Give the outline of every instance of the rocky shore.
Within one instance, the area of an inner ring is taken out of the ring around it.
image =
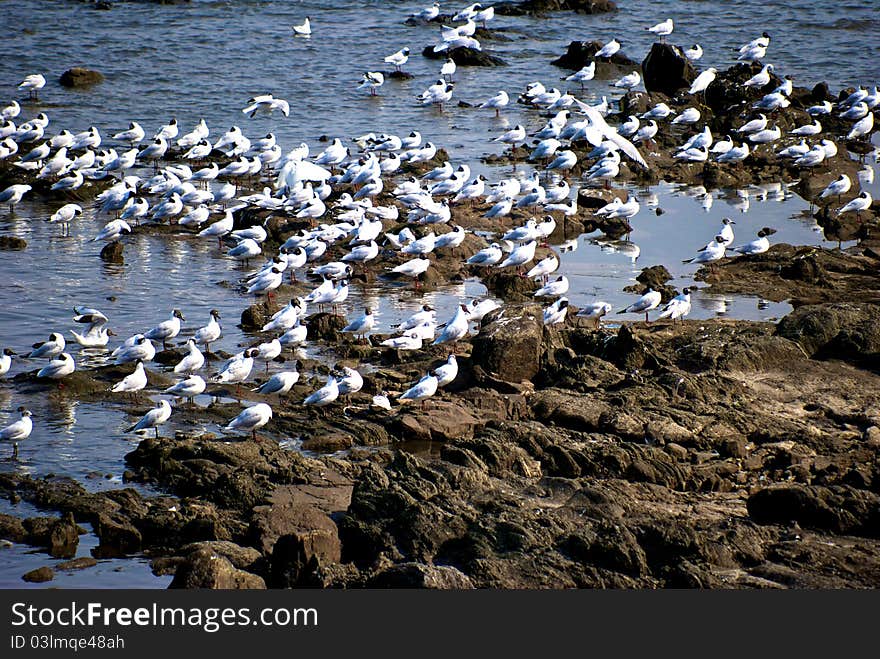
[[[364,388],[333,408],[310,409],[299,403],[329,370],[326,363],[302,358],[303,378],[286,398],[272,400],[274,418],[255,440],[179,431],[172,437],[146,437],[126,457],[125,481],[155,485],[167,494],[149,497],[131,488],[94,493],[69,478],[0,473],[0,495],[58,512],[59,517],[18,518],[0,514],[0,539],[32,545],[55,557],[72,558],[86,522],[100,540],[95,558],[145,553],[157,574],[174,574],[174,588],[397,587],[440,588],[872,588],[880,584],[880,257],[878,202],[860,215],[835,216],[838,200],[818,196],[842,172],[856,181],[862,144],[843,139],[848,126],[831,118],[824,124],[839,153],[812,169],[799,168],[762,146],[741,164],[687,163],[672,158],[687,129],[665,127],[643,153],[649,168],[623,162],[618,180],[648,184],[663,180],[717,187],[784,181],[811,203],[828,240],[858,241],[846,250],[778,244],[763,254],[726,258],[702,267],[695,278],[714,293],[746,293],[793,304],[794,310],[777,323],[713,319],[594,326],[570,313],[563,324],[544,326],[541,307],[531,302],[538,283],[515,274],[495,273],[481,279],[506,305],[483,318],[479,334],[455,345],[460,374],[448,388],[425,402],[382,409],[371,404],[376,393],[398,394],[450,354],[446,345],[406,353],[380,346],[387,335],[373,334],[363,343],[339,332],[347,321],[334,313],[312,313],[308,319],[309,340],[319,343],[330,363],[360,367]],[[612,126],[663,101],[676,110],[695,105],[715,136],[727,134],[753,116],[751,104],[782,81],[774,76],[765,88],[744,92],[740,84],[761,69],[758,64],[731,67],[699,99],[683,94],[694,75],[673,45],[657,44],[640,67],[651,91],[627,93]],[[480,232],[502,233],[534,215],[521,209],[500,220],[486,219],[487,204],[453,203],[451,224],[470,230],[462,245],[437,253],[417,284],[426,289],[484,274],[464,260],[489,243]],[[626,220],[601,219],[593,211],[627,190],[582,187],[577,214],[552,213],[557,222],[551,245],[594,231],[618,239],[631,229]],[[131,369],[107,366],[74,373],[54,395],[109,402],[107,388]],[[226,422],[242,408],[232,399],[259,400],[256,394],[213,386],[210,406],[177,406],[175,421]],[[266,254],[312,222],[249,207],[235,213],[235,229],[267,222]],[[821,86],[793,89],[790,106],[772,117],[785,132],[809,121],[806,106],[847,97]],[[356,268],[351,281],[368,283],[386,276],[385,268],[407,259],[386,247],[381,260]],[[652,285],[667,300],[677,294],[664,267],[645,269],[636,290]],[[264,301],[247,308],[239,319],[245,331],[258,329],[281,303]],[[53,199],[88,201],[107,183],[97,180],[74,193],[53,193],[46,182],[33,193]],[[559,66],[578,69],[601,45],[572,43]],[[523,11],[608,7],[614,3],[523,3]],[[431,161],[403,166],[394,179],[425,173],[449,158],[441,149]],[[133,231],[163,233],[171,239],[195,233],[176,224],[144,225]],[[285,302],[314,288],[312,281],[290,281],[275,292]],[[14,385],[30,392],[55,388],[28,373],[16,375]],[[487,159],[491,163],[525,163],[529,150],[521,147]],[[585,172],[591,144],[572,144],[579,161],[571,176]],[[0,187],[25,180],[25,174],[0,164]],[[655,75],[651,68],[680,58],[676,79]],[[175,348],[157,354],[157,364],[174,364],[183,354]],[[375,204],[404,208],[384,187]],[[171,385],[170,375],[151,370],[151,386]],[[405,223],[385,220],[384,231],[397,233]],[[124,406],[136,415],[147,405],[137,399]],[[331,261],[347,252],[337,244],[327,250]],[[0,249],[27,249],[1,237]],[[340,185],[327,204],[354,187]],[[602,66],[631,67],[624,58]],[[289,351],[277,361],[300,359]]]

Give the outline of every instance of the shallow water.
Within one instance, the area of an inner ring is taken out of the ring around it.
[[[440,62],[423,58],[419,51],[437,38],[437,26],[406,27],[403,18],[426,2],[197,1],[175,6],[119,2],[111,12],[93,11],[82,3],[42,0],[0,3],[0,23],[21,27],[0,42],[0,101],[21,96],[14,87],[26,73],[42,71],[49,80],[38,104],[25,105],[19,122],[43,110],[52,118],[48,133],[98,126],[105,138],[136,119],[151,133],[174,115],[186,133],[204,116],[215,138],[236,124],[252,139],[274,131],[285,151],[304,140],[318,153],[321,136],[346,138],[368,132],[405,134],[413,130],[448,150],[454,164],[465,162],[494,181],[511,174],[511,167],[486,167],[479,158],[502,150],[488,140],[516,122],[537,130],[545,121],[535,112],[512,104],[500,119],[472,107],[425,108],[414,105],[413,98],[437,78]],[[29,248],[1,258],[0,344],[22,351],[54,330],[69,335],[74,303],[103,309],[120,338],[151,328],[179,306],[187,319],[181,337],[207,322],[209,309],[220,309],[225,334],[215,348],[232,352],[254,340],[235,327],[248,299],[235,284],[248,271],[218,253],[216,243],[183,236],[134,235],[125,239],[125,266],[106,265],[97,257],[101,244],[90,241],[106,220],[88,207],[67,238],[44,220],[57,206],[25,201],[10,218],[0,209],[0,233],[26,238]],[[805,86],[826,79],[832,87],[877,83],[880,46],[874,36],[880,24],[874,3],[790,3],[670,1],[659,6],[645,0],[622,0],[620,13],[593,17],[563,12],[546,19],[499,17],[490,25],[512,40],[484,42],[484,47],[510,62],[506,68],[458,68],[455,98],[476,104],[503,88],[514,94],[536,79],[557,87],[568,72],[549,65],[572,40],[623,38],[623,52],[639,62],[651,44],[642,27],[670,16],[676,20],[675,43],[703,43],[702,67],[732,65],[734,47],[768,30],[773,38],[768,59]],[[761,226],[777,228],[773,241],[817,245],[824,243],[802,199],[785,190],[748,190],[748,209],[735,190],[711,191],[716,201],[707,213],[696,190],[664,183],[635,191],[643,203],[628,244],[611,246],[592,243],[593,236],[579,236],[577,251],[563,256],[560,272],[571,279],[570,301],[576,306],[600,296],[620,309],[635,298],[622,291],[642,268],[662,263],[669,267],[679,288],[690,283],[697,266],[680,263],[711,239],[725,215],[736,219],[737,244],[751,240]],[[74,476],[91,490],[119,486],[125,457],[138,440],[123,430],[135,421],[121,406],[76,402],[58,394],[27,394],[0,380],[0,426],[22,403],[35,412],[35,433],[22,445],[19,463],[0,462],[0,471],[19,470],[39,476],[52,473]],[[384,331],[426,302],[436,307],[441,320],[450,315],[460,299],[486,293],[477,280],[422,295],[410,287],[382,282],[367,289],[355,285],[344,309],[351,316],[368,304],[377,310],[377,331]],[[696,293],[691,318],[779,318],[791,307],[745,296],[720,297]],[[381,59],[406,44],[414,51],[405,69],[416,76],[413,81],[387,81],[376,99],[355,88],[364,70],[389,70]],[[291,101],[291,116],[249,119],[239,112],[251,95],[268,92]],[[61,72],[78,64],[101,70],[107,80],[90,90],[64,90],[56,81]],[[165,585],[132,569],[116,574],[110,564],[100,572],[101,586]],[[0,572],[0,587],[15,582],[35,559],[24,549],[14,548],[8,574]],[[577,96],[587,102],[620,97],[606,81],[593,81]],[[294,38],[288,26],[310,15],[315,34],[309,39]],[[10,376],[43,366],[17,358]],[[57,585],[77,587],[79,575],[57,580]],[[79,364],[85,357],[75,345],[70,350]],[[640,248],[638,260],[631,260],[632,244]],[[164,433],[176,429],[173,416]]]

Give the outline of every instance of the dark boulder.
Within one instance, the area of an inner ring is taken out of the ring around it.
[[[864,303],[835,303],[818,305],[807,305],[800,307],[781,320],[777,327],[777,335],[798,342],[809,356],[820,358],[840,358],[866,367],[876,367],[880,362],[880,306]]]
[[[0,236],[0,250],[22,250],[27,247],[27,243],[24,239],[12,236]]]
[[[84,87],[99,83],[104,80],[104,76],[100,72],[90,69],[82,67],[74,67],[65,71],[60,77],[59,81],[62,86],[70,88]]]
[[[661,92],[669,96],[673,96],[681,89],[688,88],[696,77],[697,73],[690,61],[684,55],[679,47],[668,43],[654,43],[652,47],[642,64],[644,86],[648,92]]]
[[[120,264],[124,263],[123,250],[123,245],[118,241],[114,241],[108,244],[100,251],[100,258],[107,263],[111,263]]]
[[[225,557],[207,547],[200,547],[194,551],[177,567],[174,578],[168,588],[175,589],[222,589],[231,590],[254,589],[265,589],[265,582],[260,576],[238,569]]]
[[[519,382],[532,379],[539,372],[543,337],[543,325],[541,308],[537,306],[531,306],[516,310],[511,309],[505,313],[489,317],[489,321],[484,324],[479,335],[473,339],[472,361],[475,367],[479,367],[503,380],[510,382]]]
[[[34,583],[41,583],[51,581],[54,577],[54,572],[49,566],[44,566],[28,572],[22,576],[22,579],[27,582]]]
[[[375,575],[367,585],[372,588],[409,588],[451,590],[473,589],[474,587],[469,577],[454,567],[448,566],[434,566],[415,563],[405,563],[392,566]]]
[[[579,70],[594,60],[594,55],[605,45],[598,41],[572,41],[569,45],[565,54],[550,63],[556,66],[572,70]],[[602,67],[606,67],[610,64],[619,67],[637,67],[638,63],[623,55],[620,50],[608,60],[597,60],[597,76]]]
[[[487,52],[466,47],[459,47],[438,52],[434,51],[433,46],[426,46],[422,53],[423,56],[430,59],[442,59],[451,58],[459,66],[480,66],[487,67],[506,66],[507,62],[496,56],[491,55]]]
[[[841,534],[862,535],[872,537],[880,537],[880,497],[874,493],[845,486],[824,487],[795,484],[785,484],[762,489],[750,496],[747,502],[748,514],[757,522],[763,524],[788,524],[796,521],[800,526]]]

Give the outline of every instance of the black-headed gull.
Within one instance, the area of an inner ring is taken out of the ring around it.
[[[0,429],[0,441],[10,441],[13,445],[13,450],[12,459],[15,460],[18,456],[18,444],[30,436],[33,428],[32,419],[32,414],[28,409],[23,406],[19,406],[17,411],[19,412],[19,419],[4,428]]]

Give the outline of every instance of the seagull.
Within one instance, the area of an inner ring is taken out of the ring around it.
[[[691,293],[690,289],[685,287],[682,292],[667,303],[659,315],[657,319],[670,318],[673,322],[677,319],[682,319],[691,312]]]
[[[698,44],[694,44],[693,46],[684,52],[686,58],[691,61],[696,61],[700,59],[703,55],[703,51],[702,47]]]
[[[163,345],[163,349],[167,349],[167,340],[174,338],[179,334],[181,327],[181,321],[186,320],[179,309],[174,309],[168,320],[164,321],[155,327],[144,333],[145,338],[151,340],[161,340]]]
[[[444,387],[454,381],[458,374],[459,367],[455,354],[450,354],[444,364],[434,369],[433,372],[438,382],[438,388]]]
[[[487,108],[495,110],[495,115],[499,117],[500,110],[508,105],[509,101],[509,94],[504,90],[500,90],[499,92],[489,99],[478,106],[479,108],[483,109]]]
[[[626,90],[630,90],[638,86],[641,82],[641,77],[637,70],[622,77],[613,84],[614,87],[622,88]]]
[[[806,109],[807,114],[813,117],[827,115],[831,113],[833,107],[831,103],[827,100],[817,105],[811,106]]]
[[[595,76],[595,61],[591,61],[590,63],[571,75],[563,79],[565,80],[579,83],[583,89],[583,83],[592,80]]]
[[[674,113],[667,104],[660,102],[655,105],[652,109],[642,114],[640,118],[643,119],[665,119]]]
[[[717,68],[710,67],[698,75],[692,84],[687,94],[697,94],[705,91],[710,84],[715,80],[717,72]]]
[[[656,35],[661,37],[661,42],[665,42],[665,37],[672,33],[674,28],[673,20],[670,18],[653,26],[644,28],[645,30],[653,33]]]
[[[335,376],[331,374],[328,378],[327,383],[321,388],[314,392],[304,399],[303,405],[313,405],[317,407],[321,407],[329,404],[335,401],[339,395],[339,383]]]
[[[576,315],[578,317],[594,320],[597,328],[600,326],[601,318],[612,311],[613,307],[609,303],[602,301],[594,301],[596,302],[589,303],[579,310]]]
[[[343,377],[337,378],[337,382],[338,390],[340,395],[346,395],[356,393],[362,389],[364,382],[363,378],[357,370],[343,366],[342,370],[344,374]]]
[[[205,380],[197,374],[193,374],[187,378],[165,389],[163,393],[177,396],[187,398],[192,402],[196,396],[201,394],[205,391],[207,386]]]
[[[741,86],[748,87],[761,88],[768,84],[771,79],[770,73],[774,68],[773,64],[769,64],[764,65],[759,72],[744,82]]]
[[[660,304],[662,297],[660,292],[649,288],[641,297],[632,304],[622,310],[617,312],[618,314],[629,313],[645,313],[645,322],[649,324],[648,312],[654,309]]]
[[[758,231],[757,235],[757,239],[747,244],[727,249],[737,252],[744,255],[750,255],[759,254],[767,251],[770,246],[767,236],[777,232],[773,229],[765,227]]]
[[[310,18],[307,16],[302,24],[291,26],[296,36],[310,36],[312,33],[310,22]]]
[[[794,160],[793,164],[799,167],[813,167],[823,162],[826,158],[826,152],[821,144],[816,144],[807,153],[798,157]]]
[[[26,76],[22,82],[18,84],[18,89],[28,90],[29,96],[32,100],[38,100],[37,92],[45,86],[46,80],[42,74],[31,74]]]
[[[380,72],[373,72],[367,71],[362,75],[361,82],[358,88],[370,87],[370,95],[375,96],[379,93],[377,91],[384,83],[384,75]]]
[[[741,134],[749,134],[765,130],[768,124],[768,118],[763,114],[759,114],[759,118],[751,120],[739,128],[734,129],[734,132]]]
[[[32,190],[32,186],[27,184],[13,184],[0,192],[0,204],[6,203],[8,205],[12,214],[14,205],[18,204],[26,193]]]
[[[840,197],[851,189],[852,182],[848,175],[842,173],[838,178],[831,182],[823,191],[820,195],[820,199],[830,196],[837,195],[839,203]]]
[[[441,67],[440,73],[441,77],[451,81],[454,74],[456,72],[457,66],[455,62],[452,58],[448,58]]]
[[[139,359],[136,362],[135,370],[113,386],[110,391],[116,393],[130,393],[134,394],[139,391],[145,388],[148,383],[143,361]]]
[[[536,239],[518,246],[511,251],[507,258],[496,266],[498,269],[512,266],[519,268],[526,263],[533,260],[537,243]]]
[[[249,376],[253,367],[254,358],[260,353],[255,349],[248,349],[236,355],[225,363],[220,371],[213,377],[213,381],[219,383],[232,383],[239,384],[245,381]]]
[[[16,353],[9,348],[4,348],[0,356],[0,376],[6,375],[9,371],[11,367],[12,363],[12,358]]]
[[[142,334],[132,336],[123,346],[118,348],[111,354],[115,359],[115,364],[120,365],[126,363],[134,362],[140,359],[145,362],[152,361],[156,353],[155,347],[151,340],[145,338]]]
[[[870,135],[873,130],[874,124],[874,116],[873,112],[868,112],[868,114],[862,119],[856,122],[848,133],[846,137],[847,140],[853,140]]]
[[[30,436],[33,428],[32,419],[32,414],[28,409],[23,406],[19,406],[17,411],[19,412],[19,419],[4,428],[0,429],[0,441],[10,441],[13,445],[13,452],[12,459],[15,460],[18,456],[18,444]]]
[[[621,43],[615,39],[613,39],[606,44],[598,51],[594,54],[594,59],[603,58],[609,59],[621,49]]]
[[[61,334],[52,332],[47,341],[34,344],[33,349],[28,356],[28,358],[36,359],[43,358],[53,358],[61,354],[64,350],[65,346],[65,342],[64,338]]]
[[[555,297],[564,295],[569,290],[569,282],[568,278],[561,274],[556,280],[545,285],[540,288],[534,293],[534,297]]]
[[[238,430],[252,433],[253,440],[257,441],[256,430],[264,426],[271,420],[273,413],[271,407],[265,403],[258,403],[245,409],[229,422],[223,430],[229,432]]]
[[[439,384],[439,379],[434,375],[429,373],[423,377],[414,385],[398,397],[399,402],[408,400],[415,401],[422,401],[434,395],[437,391]]]
[[[219,322],[220,314],[218,310],[212,309],[209,313],[209,320],[207,325],[196,330],[193,338],[196,344],[206,346],[206,351],[210,352],[210,344],[216,341],[220,338],[222,330],[221,326]]]
[[[518,144],[523,144],[526,140],[526,132],[523,125],[516,125],[514,128],[497,137],[492,140],[494,142],[502,142],[511,145],[514,149]]]
[[[136,432],[142,430],[146,430],[150,428],[154,428],[157,440],[159,436],[158,426],[163,424],[170,418],[172,409],[168,401],[162,398],[157,407],[150,410],[134,425],[126,429],[126,432]]]
[[[349,333],[357,337],[362,337],[366,342],[366,336],[373,328],[375,320],[372,310],[368,306],[361,317],[346,325],[341,331],[344,333]]]
[[[62,353],[56,359],[52,359],[47,365],[38,371],[37,377],[42,378],[60,379],[74,372],[76,366],[73,358],[67,353]]]
[[[410,48],[406,47],[384,58],[384,62],[394,65],[397,71],[400,71],[402,66],[409,60]]]
[[[431,6],[423,8],[417,13],[411,14],[411,18],[417,19],[425,22],[429,22],[438,16],[440,11],[440,3],[435,1]]]
[[[253,97],[249,99],[246,107],[242,109],[242,113],[247,115],[253,119],[258,113],[268,115],[276,110],[280,110],[285,117],[289,116],[290,110],[288,100],[274,98],[272,94],[266,94]]]
[[[202,368],[205,362],[205,358],[202,352],[200,351],[194,338],[190,338],[187,343],[189,351],[187,355],[173,368],[174,372],[178,374],[183,373],[190,373],[198,370]]]
[[[564,322],[567,314],[569,304],[569,300],[564,297],[560,297],[558,300],[543,310],[542,320],[544,325],[551,326],[549,325],[559,324]]]
[[[816,119],[812,124],[806,124],[789,131],[789,134],[800,136],[809,136],[821,133],[822,129],[821,123]]]
[[[266,382],[251,390],[264,395],[276,394],[280,395],[288,393],[291,389],[300,379],[300,373],[295,370],[291,371],[284,371],[273,374]]]
[[[837,215],[849,212],[856,212],[859,219],[861,212],[870,208],[873,202],[872,196],[866,191],[862,191],[859,196],[849,202],[837,211]]]
[[[692,107],[688,107],[672,120],[671,124],[693,124],[700,120],[701,114],[697,108]]]
[[[141,125],[136,122],[130,122],[128,129],[113,135],[112,139],[128,143],[132,146],[142,141],[145,136],[145,132]]]
[[[469,316],[467,308],[463,305],[458,305],[456,312],[452,319],[448,321],[442,333],[433,341],[432,345],[440,345],[448,343],[454,343],[468,335],[469,325]]]

